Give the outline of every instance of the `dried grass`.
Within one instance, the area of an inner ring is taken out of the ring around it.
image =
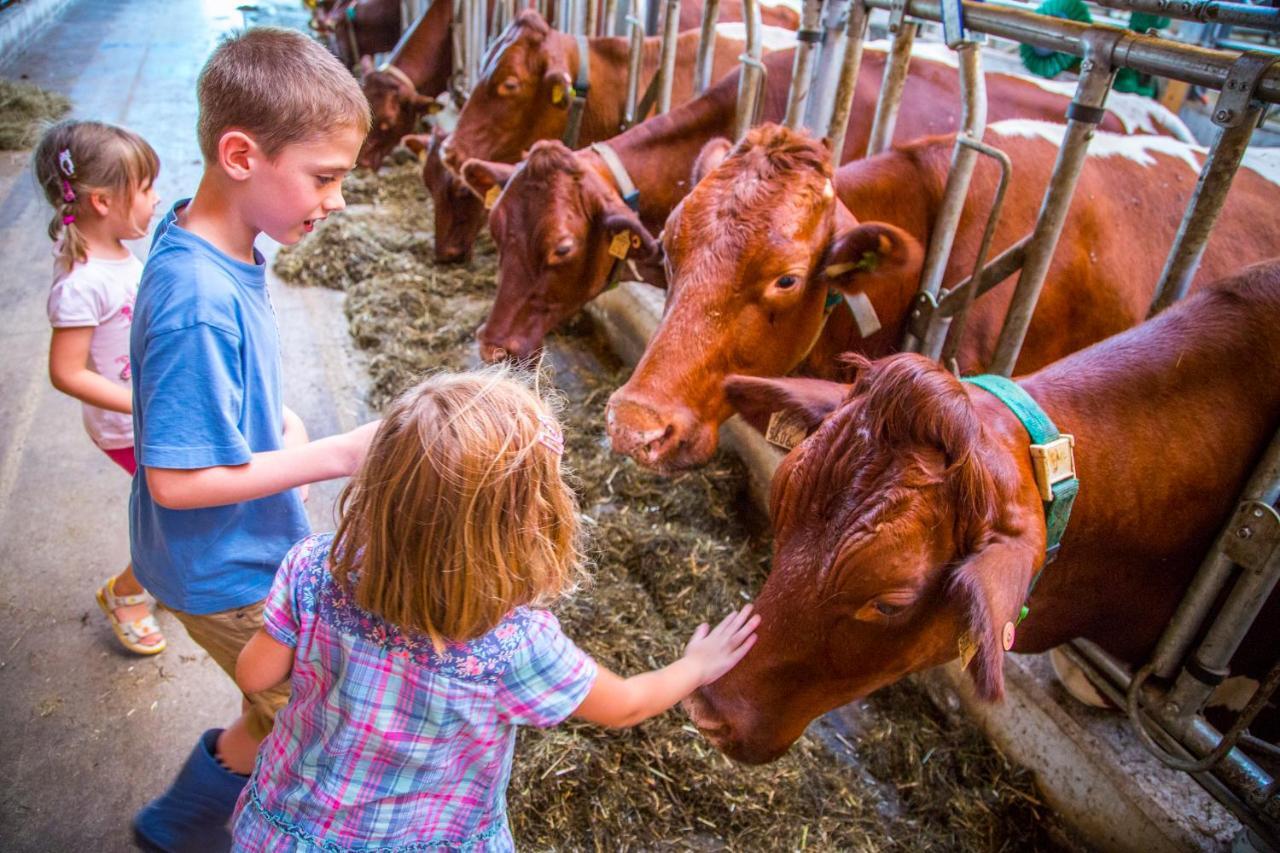
[[[45,90],[31,83],[0,78],[0,150],[23,150],[34,146],[44,124],[59,119],[71,109],[70,101],[63,95]]]
[[[774,764],[755,768],[735,765],[711,748],[678,709],[625,732],[571,722],[551,731],[521,731],[508,798],[517,846],[531,850],[778,850],[975,850],[1042,849],[1052,844],[1029,773],[1007,763],[970,725],[939,713],[916,685],[906,683],[881,691],[836,719],[829,717]],[[549,338],[544,367],[566,401],[566,452],[593,540],[594,584],[557,610],[566,630],[585,650],[616,671],[630,674],[671,661],[696,625],[742,603],[760,586],[767,571],[770,543],[766,525],[750,508],[745,472],[738,460],[723,453],[702,470],[663,480],[610,453],[603,429],[603,404],[627,373],[595,340],[589,321],[578,318]],[[281,253],[276,268],[286,279],[346,288],[351,333],[360,347],[372,352],[370,401],[376,408],[429,369],[459,369],[476,364],[473,336],[493,297],[494,247],[483,239],[469,266],[437,268],[429,258],[430,215],[418,191],[416,165],[402,160],[376,183],[362,175],[356,192],[370,204],[326,223],[311,240]]]

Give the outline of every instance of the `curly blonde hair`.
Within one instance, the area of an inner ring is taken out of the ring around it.
[[[562,478],[559,427],[547,402],[538,395],[528,378],[502,366],[467,373],[434,375],[400,396],[387,410],[362,466],[338,499],[341,516],[332,550],[332,573],[338,583],[353,591],[357,605],[398,626],[427,635],[438,649],[446,642],[471,640],[493,629],[512,608],[525,604],[544,605],[576,588],[583,564],[576,496]]]

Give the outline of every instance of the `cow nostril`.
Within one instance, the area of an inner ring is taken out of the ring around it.
[[[648,441],[645,445],[645,450],[649,457],[656,460],[664,450],[666,445],[670,442],[675,432],[675,427],[673,423],[668,423],[662,431],[660,435]]]

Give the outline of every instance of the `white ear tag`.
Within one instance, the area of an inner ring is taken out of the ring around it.
[[[865,339],[879,331],[882,327],[874,307],[870,300],[864,292],[858,292],[853,294],[846,294],[845,299],[853,314],[860,336]]]
[[[766,441],[782,449],[789,451],[803,441],[807,436],[807,431],[802,423],[791,414],[785,411],[780,410],[772,413],[769,420],[765,435]]]

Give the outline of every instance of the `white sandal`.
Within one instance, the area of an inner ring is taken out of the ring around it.
[[[164,651],[168,642],[161,636],[159,643],[147,644],[140,642],[149,637],[161,634],[160,628],[153,615],[149,614],[139,619],[128,622],[121,622],[114,613],[117,608],[146,604],[147,599],[144,594],[119,596],[114,593],[114,584],[116,579],[113,575],[100,587],[96,594],[97,602],[107,617],[117,638],[126,649],[140,655],[154,655]]]

